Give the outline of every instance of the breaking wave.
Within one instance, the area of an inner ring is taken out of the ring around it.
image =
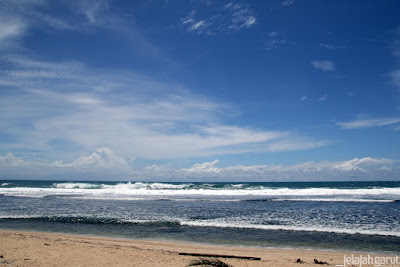
[[[181,225],[193,226],[202,227],[210,227],[233,228],[255,229],[264,230],[275,230],[294,231],[317,232],[322,232],[344,234],[355,234],[370,235],[393,236],[400,237],[400,233],[398,232],[381,230],[369,230],[351,229],[330,227],[316,226],[302,226],[280,225],[276,225],[270,224],[266,225],[258,224],[244,224],[232,223],[218,222],[196,221],[187,221],[185,222],[181,222]]]
[[[100,189],[102,185],[90,183],[54,183],[53,186],[54,188],[71,189]]]
[[[269,186],[261,184],[247,184],[217,183],[213,184],[207,183],[198,184],[190,183],[168,183],[132,182],[111,184],[110,183],[72,182],[64,182],[62,183],[55,183],[45,186],[32,186],[18,187],[18,183],[11,185],[8,183],[2,183],[0,189],[0,194],[7,196],[40,198],[49,196],[82,198],[91,199],[150,200],[159,200],[184,199],[232,201],[242,200],[261,201],[336,201],[359,202],[386,202],[395,201],[400,199],[400,187],[370,187],[348,188],[322,187],[317,186],[301,188],[297,187],[293,188],[282,186]]]
[[[122,225],[130,226],[169,227],[173,228],[185,226],[190,227],[206,227],[229,228],[267,230],[279,231],[310,232],[321,232],[343,234],[351,234],[389,236],[393,236],[400,237],[400,233],[395,231],[391,231],[375,229],[353,229],[328,226],[310,226],[286,225],[271,223],[273,224],[255,224],[243,222],[227,222],[219,221],[197,220],[154,220],[129,220],[113,218],[81,217],[83,216],[38,216],[26,217],[23,216],[19,217],[0,217],[0,221],[10,221],[19,222],[23,221],[28,222],[49,222],[87,224]]]

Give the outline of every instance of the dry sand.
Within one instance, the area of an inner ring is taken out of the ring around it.
[[[343,264],[343,254],[349,255],[353,252],[305,250],[277,249],[245,247],[217,246],[165,241],[153,241],[118,239],[76,235],[51,233],[27,232],[17,231],[0,231],[0,265],[7,266],[186,266],[193,261],[201,257],[180,255],[178,253],[199,253],[257,257],[261,258],[261,261],[224,258],[218,258],[222,261],[235,267],[244,266],[327,266],[314,264],[314,259],[328,263],[332,266]],[[304,263],[299,264],[295,261],[300,258]]]

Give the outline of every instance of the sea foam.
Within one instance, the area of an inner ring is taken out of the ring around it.
[[[400,199],[400,187],[396,187],[352,188],[320,188],[322,187],[308,188],[268,187],[259,185],[237,184],[197,184],[185,183],[181,184],[163,183],[145,183],[143,182],[110,184],[100,183],[53,183],[52,187],[0,187],[0,194],[7,196],[34,197],[59,196],[72,196],[76,197],[101,199],[124,198],[136,199],[141,197],[157,199],[162,198],[202,198],[211,200],[225,198],[237,199],[262,200],[283,201],[287,200],[312,201],[393,201]]]

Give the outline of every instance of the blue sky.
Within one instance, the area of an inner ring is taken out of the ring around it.
[[[400,24],[398,1],[279,0],[263,1],[92,1],[0,0],[0,179],[88,179],[182,181],[280,181],[329,180],[398,180],[400,176]]]

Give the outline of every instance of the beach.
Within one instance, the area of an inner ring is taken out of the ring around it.
[[[400,255],[400,0],[377,1],[223,0],[158,1],[134,0],[0,0],[0,266],[279,266],[385,266],[400,267],[400,262],[372,264],[367,255]]]
[[[202,257],[198,256],[178,255],[181,253],[196,254],[194,253],[227,255],[262,258],[258,260],[250,260],[218,257],[222,261],[233,266],[320,266],[314,263],[314,259],[333,265],[343,265],[344,255],[360,255],[360,253],[349,251],[305,250],[295,249],[285,249],[233,246],[219,246],[169,241],[117,239],[91,236],[36,232],[0,230],[0,263],[6,266],[187,266],[194,260]],[[298,258],[304,263],[296,263]],[[366,257],[366,253],[361,253]],[[378,256],[373,254],[369,255]]]

